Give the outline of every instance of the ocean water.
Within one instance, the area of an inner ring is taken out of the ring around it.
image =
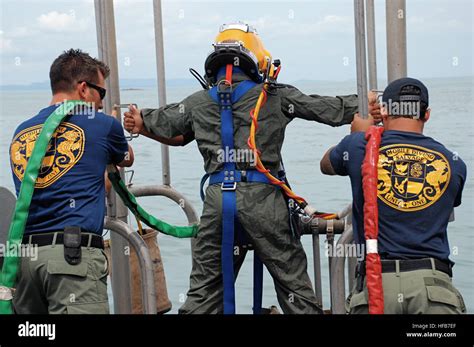
[[[474,234],[471,229],[474,224],[474,189],[472,177],[474,146],[474,121],[471,113],[474,108],[474,77],[448,79],[424,79],[429,90],[432,115],[425,129],[425,134],[434,138],[458,154],[467,163],[468,177],[464,190],[462,205],[455,210],[456,220],[449,224],[448,231],[451,250],[451,259],[455,262],[453,283],[463,294],[469,312],[474,312]],[[319,170],[319,161],[327,149],[349,133],[349,126],[334,128],[314,122],[295,120],[287,128],[283,154],[287,174],[295,191],[307,198],[314,207],[326,211],[339,211],[351,202],[350,183],[347,178],[323,176]],[[9,167],[8,150],[12,135],[17,125],[49,104],[50,92],[46,90],[12,91],[0,91],[0,184],[13,191],[13,184]],[[173,305],[173,314],[183,304],[188,287],[191,268],[190,241],[159,235],[159,242],[166,274],[168,292]],[[170,148],[171,181],[173,186],[190,200],[199,215],[202,209],[199,193],[199,182],[203,172],[203,163],[195,142],[187,146]],[[161,159],[160,144],[143,136],[131,141],[136,156],[133,180],[134,185],[161,184]],[[141,204],[154,215],[169,222],[181,225],[186,225],[185,215],[175,203],[162,197],[140,198]],[[236,282],[237,312],[242,313],[251,313],[252,301],[252,254],[249,253]],[[355,82],[307,82],[297,85],[303,92],[324,95],[340,95],[356,93]],[[135,102],[141,107],[157,107],[157,91],[152,89],[139,90],[125,90],[121,92],[121,103]],[[324,240],[321,236],[322,258],[323,302],[325,308],[329,307],[328,263],[323,250]],[[271,277],[265,272],[263,305],[278,305]],[[196,82],[196,87],[178,88],[167,88],[168,102],[177,102],[199,88]],[[308,272],[313,277],[311,238],[305,235],[303,242],[308,258]]]

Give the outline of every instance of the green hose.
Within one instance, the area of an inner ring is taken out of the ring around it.
[[[179,238],[185,238],[194,237],[197,233],[198,229],[198,225],[195,224],[190,226],[174,226],[160,220],[149,214],[138,204],[134,195],[128,191],[123,181],[122,181],[118,170],[108,168],[108,176],[116,192],[120,197],[124,203],[134,215],[138,217],[141,221],[150,227],[165,234]]]
[[[8,235],[7,242],[10,248],[14,248],[18,249],[21,244],[37,177],[45,154],[49,143],[55,131],[64,118],[77,106],[88,106],[87,103],[80,101],[66,101],[49,116],[44,123],[41,132],[36,141],[31,155],[28,161],[20,189]],[[125,204],[139,219],[149,226],[166,234],[180,238],[191,237],[195,236],[198,229],[198,225],[186,226],[173,226],[150,215],[138,205],[134,196],[127,190],[117,171],[108,173],[114,188]],[[12,314],[11,291],[15,284],[20,262],[17,252],[6,252],[2,269],[0,276],[0,314]],[[10,253],[16,254],[11,256]]]

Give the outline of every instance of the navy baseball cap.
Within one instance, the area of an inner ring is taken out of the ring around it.
[[[420,103],[422,109],[426,109],[429,104],[429,96],[427,87],[420,81],[414,78],[404,77],[391,82],[385,89],[382,97],[382,101],[387,104],[389,103],[418,102]],[[419,116],[422,118],[424,117],[424,112]]]

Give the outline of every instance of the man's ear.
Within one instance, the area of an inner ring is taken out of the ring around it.
[[[82,82],[77,84],[77,88],[76,89],[79,96],[81,100],[86,100],[87,90],[87,86],[85,82]]]
[[[430,116],[431,109],[429,108],[425,111],[425,115],[423,119],[423,122],[427,122],[429,120]]]

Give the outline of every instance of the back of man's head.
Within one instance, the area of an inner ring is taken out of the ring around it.
[[[102,62],[92,57],[87,53],[83,52],[79,49],[71,49],[64,52],[55,59],[50,69],[50,82],[53,95],[62,92],[66,93],[74,91],[77,83],[83,81],[95,84],[98,84],[99,72],[101,73],[104,79],[108,77],[110,70],[108,66]]]
[[[394,118],[407,118],[423,120],[429,105],[429,99],[428,90],[422,82],[416,79],[406,77],[394,81],[389,84],[384,91],[382,99],[383,101],[383,106],[388,116]]]

